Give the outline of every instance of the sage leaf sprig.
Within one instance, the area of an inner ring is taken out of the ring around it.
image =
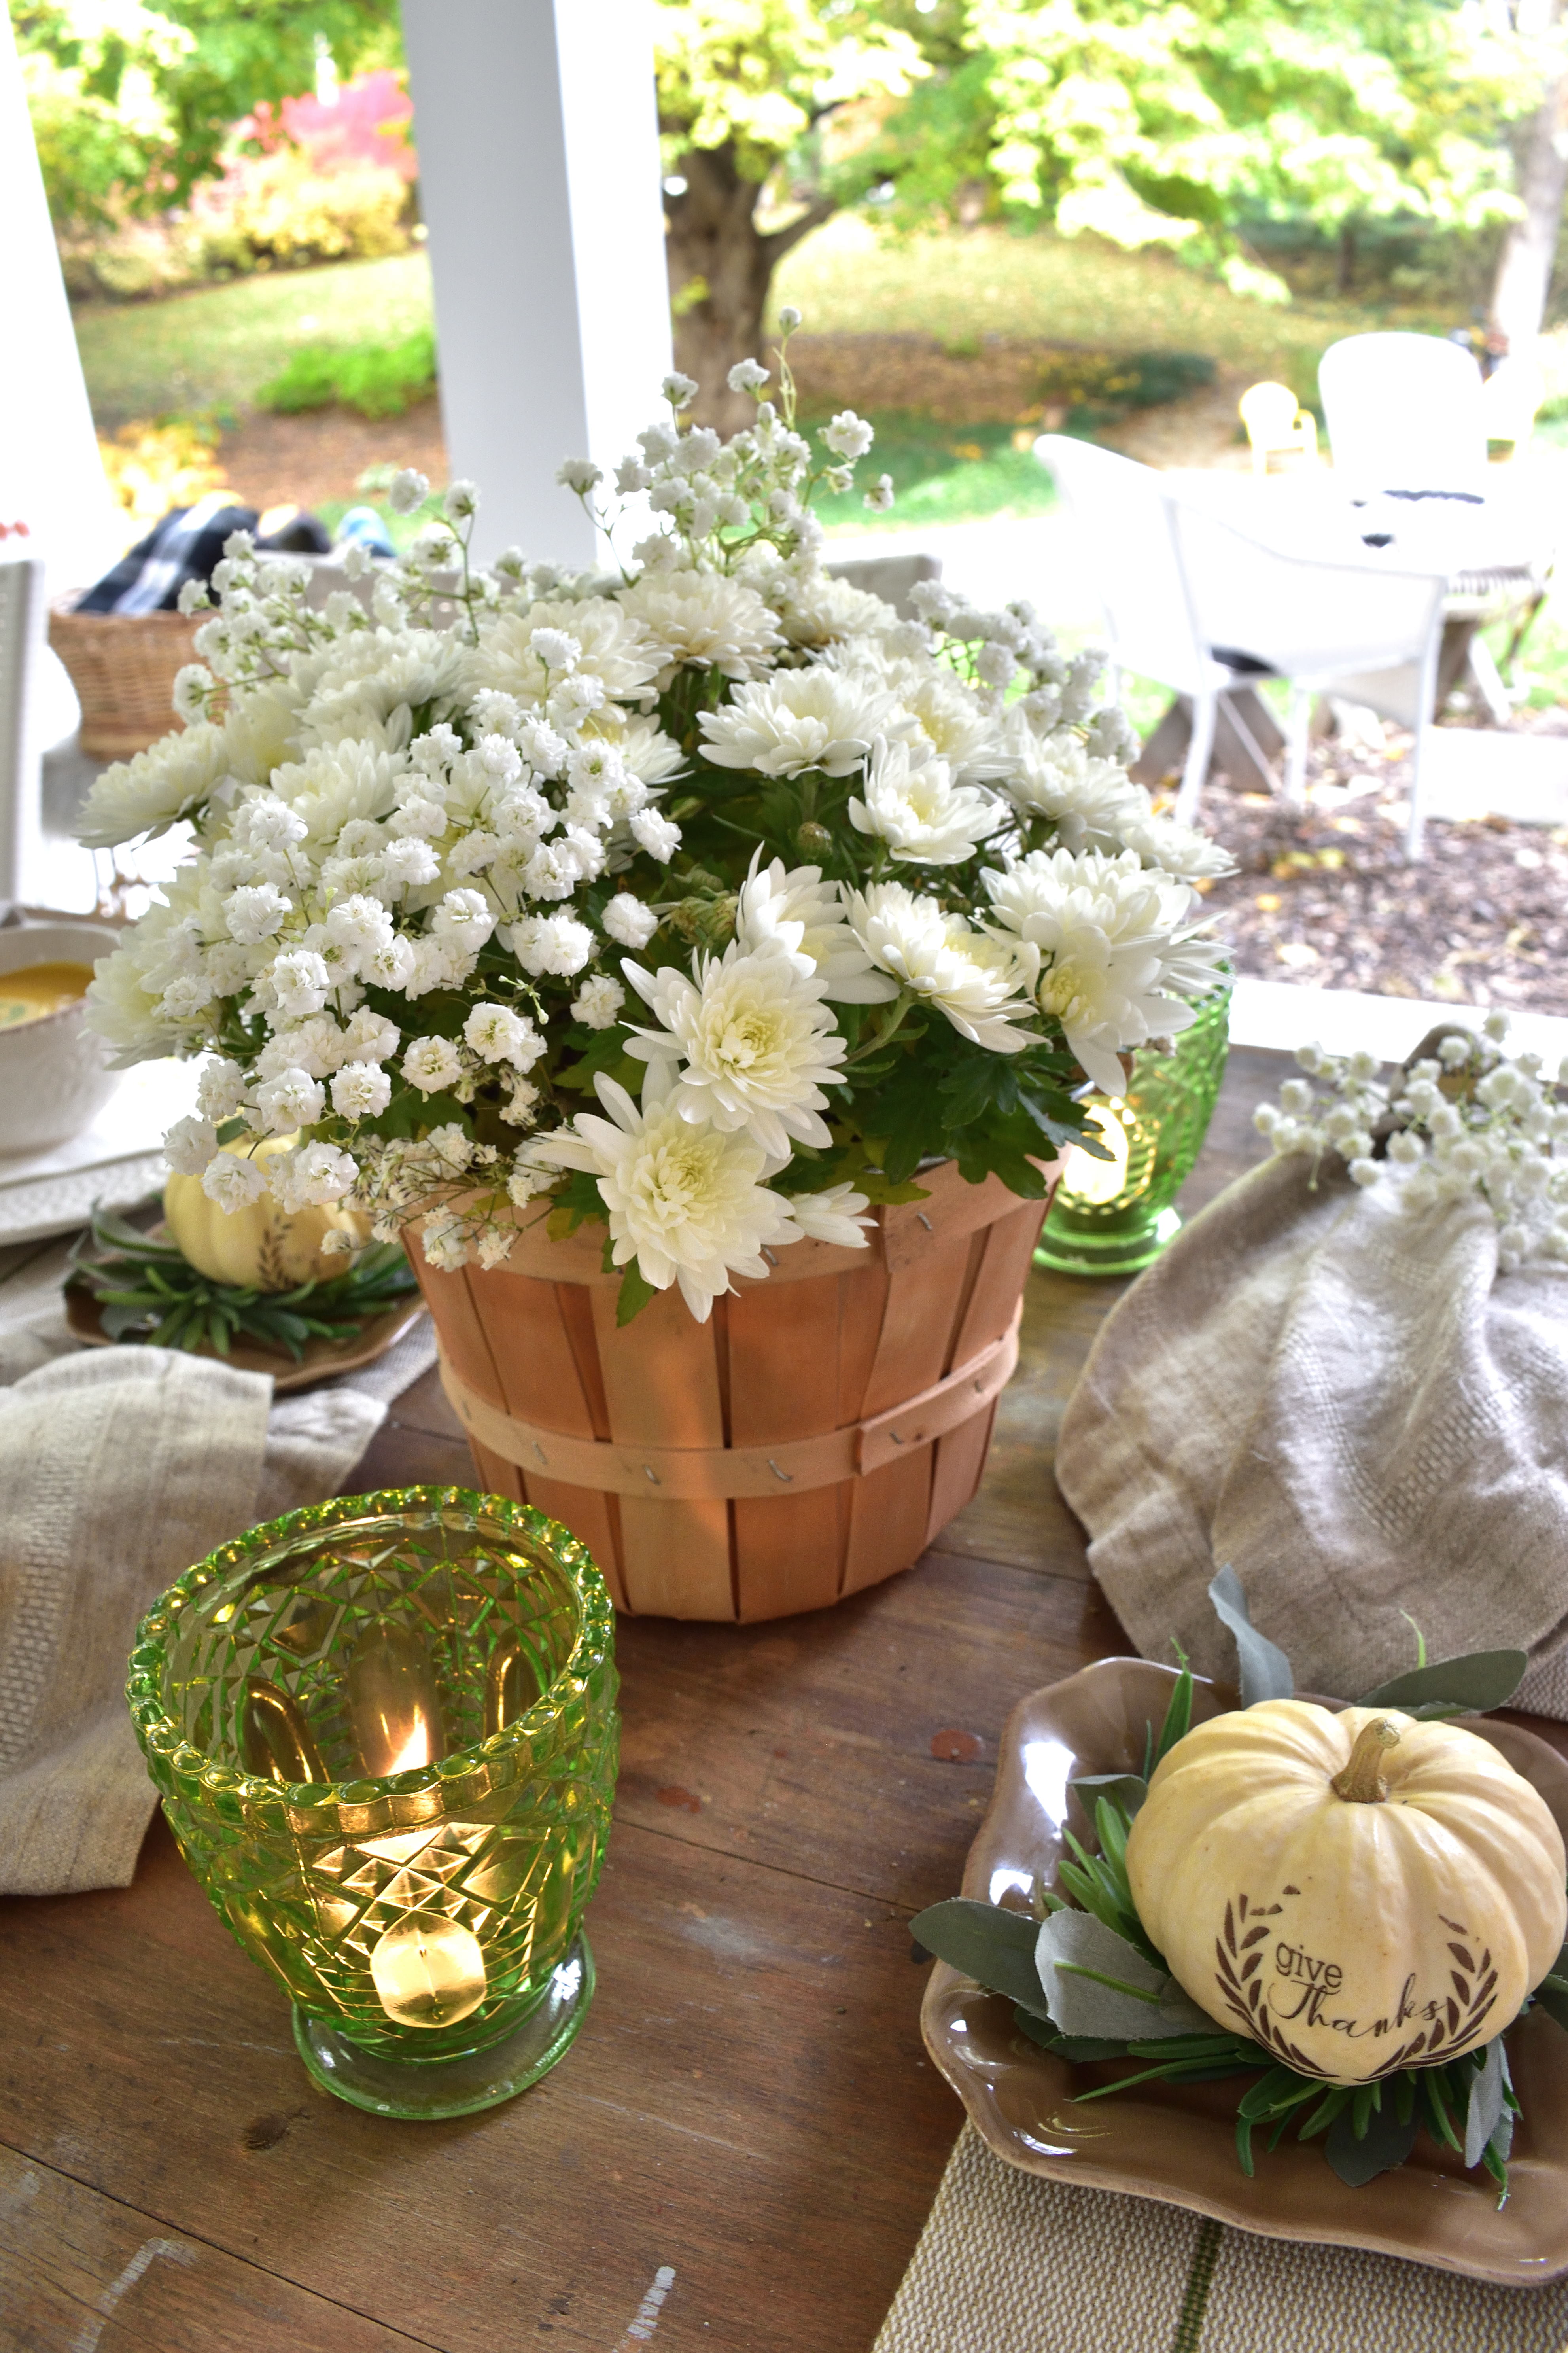
[[[197,1271],[171,1240],[144,1233],[123,1219],[98,1210],[91,1219],[89,1236],[99,1255],[89,1255],[85,1236],[73,1253],[68,1287],[86,1292],[98,1302],[102,1330],[110,1341],[229,1356],[236,1339],[279,1350],[300,1363],[311,1338],[344,1344],[357,1338],[366,1322],[398,1303],[417,1286],[402,1248],[395,1244],[374,1244],[344,1273],[275,1293],[222,1283]]]

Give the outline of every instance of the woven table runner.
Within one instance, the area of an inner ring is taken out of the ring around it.
[[[1058,2184],[1003,2164],[966,2121],[913,2257],[878,2339],[873,2353],[1563,2353],[1568,2345],[1568,2281],[1542,2289],[1498,2289],[1420,2265],[1351,2250],[1263,2238],[1155,2201]]]

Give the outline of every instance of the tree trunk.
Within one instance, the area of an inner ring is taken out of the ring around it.
[[[1498,259],[1488,323],[1514,353],[1527,353],[1542,327],[1551,284],[1568,174],[1568,71],[1559,71],[1546,80],[1540,107],[1529,123],[1520,158],[1518,191],[1525,210],[1510,227]],[[1552,11],[1553,26],[1562,19],[1562,0]]]
[[[785,252],[836,209],[830,199],[819,199],[783,229],[764,235],[756,227],[755,215],[763,186],[741,174],[732,143],[689,151],[681,156],[676,174],[686,181],[684,193],[666,195],[667,246],[676,366],[700,385],[695,412],[701,421],[729,434],[753,419],[756,405],[749,394],[731,392],[725,380],[731,365],[748,356],[768,361],[763,347],[763,319],[773,271]]]

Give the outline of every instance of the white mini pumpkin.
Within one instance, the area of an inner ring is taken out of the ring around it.
[[[1186,1993],[1219,2023],[1254,2037],[1291,2067],[1341,2084],[1370,2080],[1404,2066],[1435,2063],[1489,2040],[1508,2024],[1558,1957],[1568,1924],[1563,1838],[1542,1797],[1489,1743],[1455,1725],[1360,1707],[1335,1713],[1308,1702],[1274,1700],[1206,1722],[1180,1740],[1157,1767],[1127,1842],[1128,1880],[1143,1926]]]

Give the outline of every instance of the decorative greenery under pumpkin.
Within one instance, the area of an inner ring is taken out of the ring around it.
[[[963,1897],[931,1905],[910,1923],[919,1945],[1014,2004],[1014,2023],[1024,2036],[1075,2066],[1116,2060],[1140,2062],[1138,2071],[1077,2094],[1080,2101],[1097,2100],[1152,2080],[1193,2084],[1246,2074],[1256,2077],[1237,2103],[1237,2147],[1243,2173],[1254,2175],[1253,2133],[1268,2126],[1270,2151],[1292,2125],[1302,2141],[1323,2136],[1327,2162],[1352,2188],[1405,2161],[1423,2129],[1471,2168],[1480,2164],[1508,2198],[1508,2158],[1520,2103],[1510,2080],[1502,2034],[1441,2064],[1406,2067],[1360,2084],[1335,2084],[1280,2063],[1252,2038],[1218,2027],[1184,1991],[1142,1926],[1125,1865],[1128,1836],[1155,1768],[1192,1727],[1193,1675],[1178,1647],[1181,1668],[1159,1734],[1147,1725],[1143,1772],[1083,1777],[1069,1784],[1096,1826],[1098,1854],[1066,1830],[1071,1858],[1058,1864],[1058,1890],[1037,1882],[1030,1913]],[[1417,1668],[1368,1694],[1360,1705],[1393,1706],[1421,1719],[1485,1712],[1506,1704],[1527,1664],[1523,1652],[1494,1651],[1429,1664],[1419,1631]],[[1215,1577],[1209,1596],[1238,1642],[1242,1707],[1293,1694],[1289,1660],[1252,1627],[1238,1578],[1228,1567]],[[1523,2008],[1538,2005],[1568,2030],[1568,1945]]]
[[[89,1293],[98,1303],[102,1327],[108,1339],[228,1356],[236,1338],[282,1351],[300,1363],[311,1338],[346,1345],[358,1337],[366,1322],[393,1307],[416,1288],[416,1279],[401,1248],[394,1244],[374,1244],[344,1273],[275,1293],[222,1283],[196,1271],[173,1242],[146,1233],[110,1213],[97,1212],[90,1222],[90,1240],[102,1255],[91,1258],[79,1243],[68,1287]]]

